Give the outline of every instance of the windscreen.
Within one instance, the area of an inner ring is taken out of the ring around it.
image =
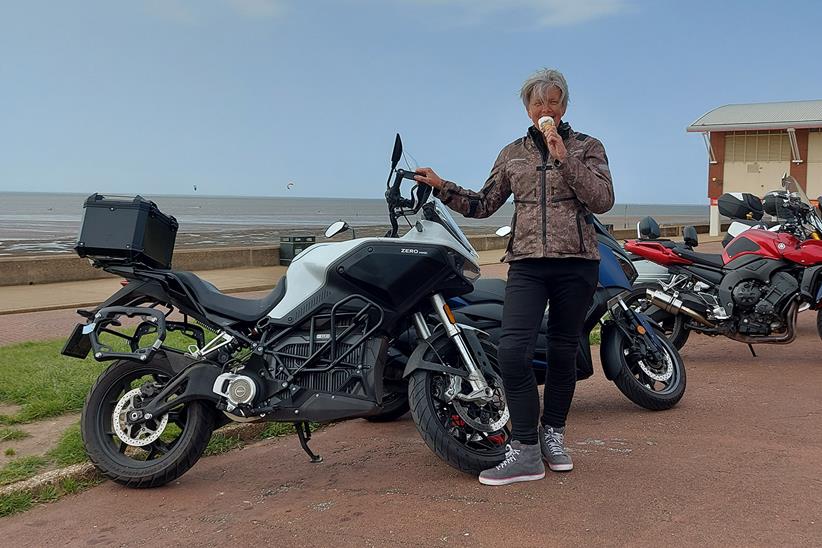
[[[797,199],[806,206],[809,211],[808,219],[816,230],[822,230],[822,220],[818,209],[811,203],[802,187],[794,177],[787,176],[782,179],[782,186],[788,196]],[[795,215],[792,210],[787,207],[780,201],[777,209],[780,219],[792,219]]]
[[[478,258],[478,254],[457,224],[446,206],[437,198],[432,195],[428,200],[427,205],[433,205],[433,208],[424,208],[425,218],[431,221],[436,222],[444,227],[473,257]]]

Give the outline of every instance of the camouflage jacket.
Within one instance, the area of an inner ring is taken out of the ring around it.
[[[502,260],[507,262],[529,258],[560,257],[577,257],[595,260],[599,258],[594,228],[590,223],[590,213],[604,213],[614,205],[614,194],[607,157],[602,142],[592,137],[574,131],[564,122],[557,128],[568,152],[564,163],[555,162],[551,159],[542,134],[533,126],[529,128],[527,135],[506,146],[500,153],[483,188],[477,193],[447,180],[436,194],[448,207],[468,217],[483,218],[492,215],[513,193],[515,210],[511,223],[512,231],[506,252]]]

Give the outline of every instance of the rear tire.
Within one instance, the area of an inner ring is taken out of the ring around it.
[[[822,309],[820,309],[817,314],[817,323],[816,321],[818,336],[819,334],[820,339],[822,339]]]
[[[193,466],[201,456],[209,441],[213,430],[213,414],[206,404],[198,401],[187,402],[169,411],[167,424],[162,424],[160,420],[144,423],[149,429],[162,430],[159,438],[147,445],[131,445],[123,441],[116,432],[114,414],[117,404],[127,398],[128,393],[141,384],[151,381],[163,386],[175,374],[166,360],[156,357],[150,363],[140,363],[128,360],[116,361],[98,377],[87,397],[81,416],[81,436],[89,459],[102,474],[116,483],[135,488],[148,488],[161,486],[179,477]],[[126,433],[135,431],[125,426]],[[133,438],[138,439],[142,435],[138,432]],[[124,429],[120,422],[120,431]]]
[[[620,364],[620,372],[614,382],[621,392],[630,400],[637,405],[646,409],[657,411],[670,409],[678,403],[684,395],[686,387],[686,374],[683,360],[672,344],[656,327],[657,331],[657,338],[664,348],[665,353],[671,369],[671,379],[666,382],[654,380],[645,373],[639,362],[632,353],[631,342],[619,329],[613,329],[608,337],[602,342],[602,355],[604,360],[613,360]]]
[[[366,417],[369,422],[379,423],[396,421],[410,411],[407,393],[395,393],[387,396],[393,398],[384,405],[384,411],[377,415]]]

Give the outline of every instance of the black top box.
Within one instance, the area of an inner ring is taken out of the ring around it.
[[[85,200],[83,219],[80,234],[75,249],[79,256],[88,257],[100,262],[117,262],[129,264],[140,264],[154,268],[166,269],[170,268],[178,227],[178,223],[174,217],[163,214],[154,203],[138,195],[133,197],[113,196],[108,197],[95,193]]]

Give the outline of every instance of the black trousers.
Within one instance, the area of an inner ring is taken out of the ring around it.
[[[548,372],[545,384],[542,425],[558,428],[564,427],[575,389],[576,377],[575,361],[578,350],[578,339],[582,330],[586,313],[591,304],[598,280],[598,261],[575,258],[546,258],[514,261],[509,267],[503,314],[502,333],[498,354],[512,425],[512,439],[528,444],[538,443],[537,429],[540,412],[540,405],[536,380],[532,364],[535,347],[546,305],[550,298],[548,328]]]

